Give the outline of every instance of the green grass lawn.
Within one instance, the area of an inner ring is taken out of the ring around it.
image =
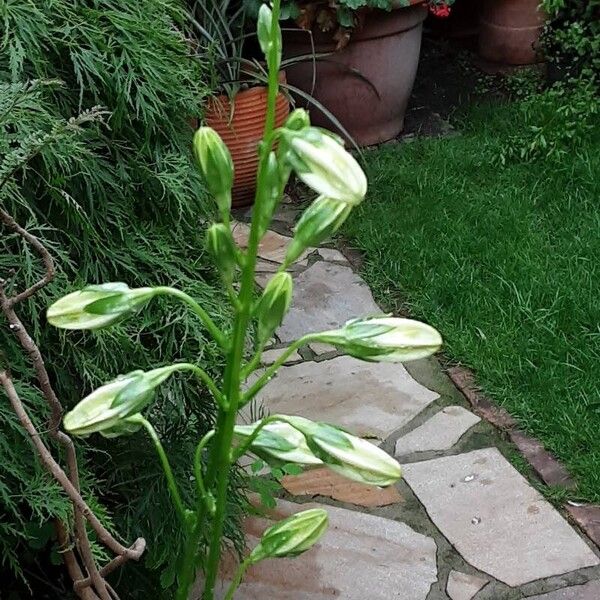
[[[579,482],[577,497],[600,502],[600,150],[597,130],[573,152],[560,159],[538,159],[529,163],[511,159],[504,167],[498,157],[523,127],[519,111],[512,105],[488,105],[471,110],[459,126],[462,135],[443,139],[428,139],[385,147],[365,154],[371,192],[345,228],[344,235],[365,254],[364,274],[384,308],[404,311],[437,327],[445,338],[445,355],[473,369],[483,390],[506,408],[566,464]]]

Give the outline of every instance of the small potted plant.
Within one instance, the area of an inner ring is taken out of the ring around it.
[[[234,207],[246,206],[252,203],[255,191],[258,162],[257,148],[264,129],[267,106],[267,87],[260,67],[243,58],[245,9],[242,4],[236,5],[228,0],[217,2],[210,0],[194,0],[190,13],[192,23],[199,36],[199,42],[206,51],[213,54],[215,59],[212,64],[212,87],[220,93],[207,100],[203,121],[218,132],[230,151],[234,167],[234,177],[232,191],[232,202]],[[276,126],[281,126],[289,114],[289,101],[283,93],[279,93],[276,98],[275,119]],[[280,82],[284,80],[284,73],[280,71]]]
[[[323,0],[288,0],[284,6],[284,16],[292,20],[291,25],[284,30],[284,54],[287,58],[313,55],[317,59],[294,63],[287,68],[288,83],[311,95],[337,118],[359,145],[371,145],[394,138],[403,128],[405,112],[415,79],[419,59],[423,22],[430,10],[439,17],[448,16],[450,0],[340,0],[335,3]],[[327,117],[317,109],[311,112],[312,121],[321,126],[329,126]]]

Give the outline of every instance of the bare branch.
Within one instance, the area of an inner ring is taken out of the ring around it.
[[[0,279],[0,308],[7,320],[9,327],[31,359],[40,388],[51,410],[48,432],[51,437],[65,448],[68,475],[56,461],[44,443],[23,405],[7,371],[0,371],[0,381],[21,423],[29,435],[43,465],[64,490],[73,504],[76,548],[87,573],[86,578],[69,543],[64,523],[57,526],[59,542],[64,550],[64,560],[74,584],[74,590],[82,600],[118,600],[117,594],[104,579],[104,575],[131,559],[138,560],[145,548],[145,540],[140,537],[130,549],[118,542],[102,524],[81,496],[76,452],[72,439],[59,429],[63,411],[62,406],[53,388],[40,350],[25,328],[14,309],[16,304],[30,297],[50,282],[55,277],[55,265],[52,257],[40,240],[18,224],[13,217],[0,208],[0,222],[19,235],[35,249],[44,264],[45,274],[40,280],[23,291],[10,297],[5,294],[4,281]],[[86,529],[86,520],[95,531],[99,540],[118,556],[101,570],[97,568]]]
[[[22,292],[10,298],[8,301],[11,307],[19,302],[23,301],[31,296],[50,282],[55,277],[55,266],[51,255],[37,237],[34,236],[19,225],[12,216],[0,208],[0,221],[6,226],[20,236],[32,246],[40,256],[44,265],[45,273],[41,279]]]

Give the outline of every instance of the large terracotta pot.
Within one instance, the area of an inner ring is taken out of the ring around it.
[[[286,67],[287,80],[290,84],[310,94],[336,117],[359,145],[373,145],[393,138],[402,132],[406,108],[413,86],[419,59],[423,22],[428,12],[423,4],[387,11],[374,10],[368,14],[363,28],[353,33],[349,44],[337,53],[330,33],[313,32],[316,53],[333,53],[324,60],[317,60],[315,70],[312,59]],[[310,35],[302,30],[284,31],[284,53],[286,58],[311,54]],[[335,130],[331,121],[317,108],[299,99],[299,105],[306,105],[310,110],[312,123]],[[313,73],[317,77],[312,91]]]
[[[229,149],[234,163],[233,206],[238,207],[250,205],[254,198],[258,160],[258,144],[262,138],[266,118],[267,90],[265,86],[257,86],[238,92],[231,103],[229,96],[223,95],[213,98],[208,102],[205,113],[205,123],[217,131]],[[283,125],[289,113],[289,103],[286,97],[281,93],[277,96],[275,122],[277,127]]]
[[[531,64],[540,61],[539,39],[545,19],[545,15],[539,7],[541,0],[484,0],[481,9],[479,39],[479,53],[483,58],[495,62],[513,65]]]

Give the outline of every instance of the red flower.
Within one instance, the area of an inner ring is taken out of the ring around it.
[[[449,16],[451,11],[451,7],[444,2],[436,4],[431,4],[429,7],[430,12],[435,16],[441,18],[445,18]]]

